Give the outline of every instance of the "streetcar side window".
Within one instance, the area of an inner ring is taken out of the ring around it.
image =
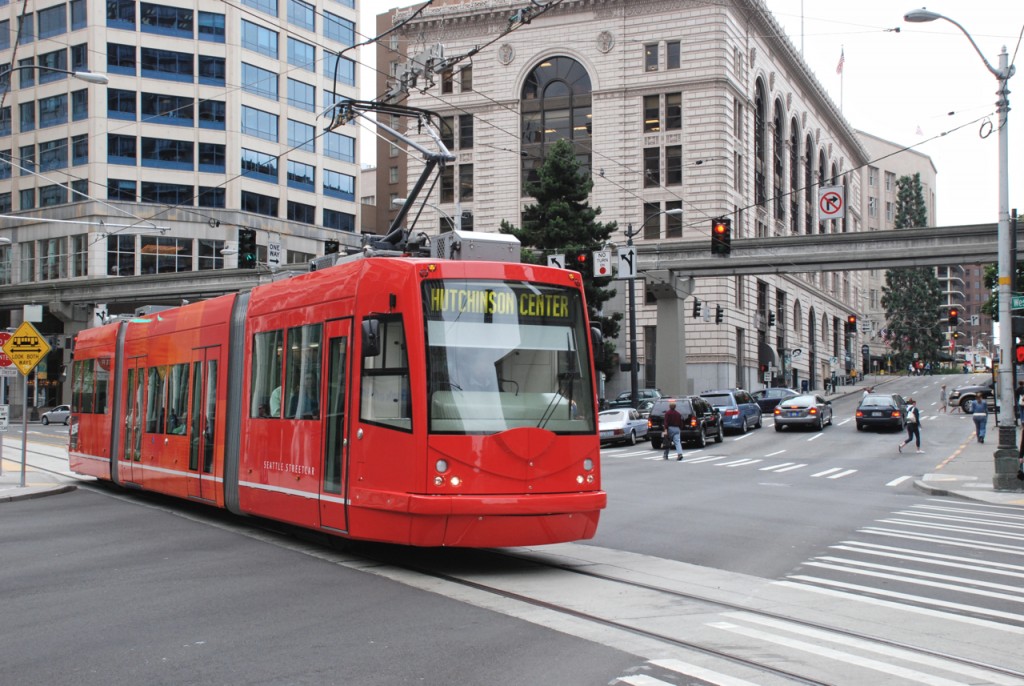
[[[285,417],[296,419],[319,419],[319,411],[321,367],[321,340],[322,324],[289,328],[287,336],[288,352],[286,362],[286,376],[287,402]]]
[[[253,339],[251,393],[250,402],[250,416],[254,418],[280,418],[283,370],[284,330],[275,330],[255,334]]]
[[[168,389],[168,400],[167,433],[171,434],[182,435],[186,433],[187,424],[186,424],[188,404],[189,370],[187,363],[172,366],[170,372],[170,383]]]
[[[108,385],[110,374],[109,370],[112,366],[110,357],[103,357],[97,359],[93,368],[91,380],[87,379],[83,389],[86,393],[92,393],[94,387],[95,391],[93,410],[97,414],[106,414],[108,410]]]
[[[165,421],[166,387],[168,366],[155,366],[148,369],[148,384],[147,393],[148,401],[145,433],[164,433]]]
[[[361,388],[360,416],[363,421],[411,431],[411,403],[406,342],[403,323],[400,317],[375,317],[379,322],[378,334],[379,348],[376,355],[364,355]]]

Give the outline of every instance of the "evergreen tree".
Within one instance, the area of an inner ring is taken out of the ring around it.
[[[538,180],[527,184],[524,190],[537,201],[523,209],[522,226],[517,228],[503,219],[499,231],[515,236],[522,244],[524,261],[540,264],[546,262],[546,253],[559,252],[585,251],[589,253],[603,248],[617,228],[616,222],[602,223],[595,220],[602,210],[589,206],[589,195],[593,185],[592,178],[581,169],[572,142],[562,139],[549,146],[544,162],[538,170]],[[600,315],[604,303],[616,294],[609,286],[611,277],[595,278],[584,274],[585,292],[591,324],[599,326],[605,340],[604,357],[595,361],[595,367],[610,377],[614,372],[613,359],[614,347],[611,343],[618,335],[622,312],[616,312],[609,315]]]
[[[881,303],[886,312],[887,324],[886,342],[896,354],[896,361],[901,369],[909,366],[915,352],[923,360],[932,360],[943,350],[945,342],[942,330],[943,319],[940,310],[943,304],[941,287],[933,268],[901,268],[887,270]],[[922,227],[927,226],[927,214],[919,173],[912,177],[904,176],[897,180],[897,202],[895,222],[895,229]]]

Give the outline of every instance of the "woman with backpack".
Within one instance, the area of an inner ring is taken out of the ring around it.
[[[908,434],[907,439],[900,443],[898,448],[901,453],[903,448],[913,440],[917,441],[916,442],[917,453],[924,453],[921,449],[920,424],[920,416],[918,408],[916,406],[916,401],[912,398],[908,398],[907,403],[906,427]]]

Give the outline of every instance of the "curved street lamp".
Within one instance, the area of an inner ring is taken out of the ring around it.
[[[630,360],[631,405],[635,408],[638,403],[638,375],[637,354],[636,309],[634,287],[635,277],[631,276],[628,280],[628,296]],[[628,248],[633,247],[633,237],[641,233],[649,221],[662,215],[679,216],[683,213],[682,209],[677,208],[660,211],[645,218],[636,231],[633,231],[632,222],[627,225],[626,235]]]
[[[15,66],[0,74],[0,76],[19,70],[30,69],[37,69],[46,71],[66,74],[85,82],[100,85],[105,85],[109,84],[109,77],[104,73],[88,71],[75,71],[40,65],[22,65]]]
[[[996,105],[998,117],[999,145],[999,207],[997,241],[998,249],[998,275],[997,290],[999,329],[998,351],[999,355],[999,381],[998,447],[994,454],[995,466],[993,485],[996,489],[1016,489],[1016,460],[1015,407],[1012,385],[1013,345],[1011,273],[1014,268],[1011,252],[1011,240],[1009,220],[1008,162],[1008,82],[1015,72],[1015,67],[1008,64],[1007,50],[1004,45],[999,55],[999,68],[993,67],[985,57],[972,37],[963,26],[949,17],[923,8],[906,12],[903,19],[914,24],[942,19],[956,26],[968,39],[990,73],[995,76],[999,84]]]

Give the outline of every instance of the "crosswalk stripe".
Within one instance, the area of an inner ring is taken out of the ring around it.
[[[825,476],[841,471],[841,468],[832,468],[812,475],[812,477],[820,477]]]
[[[1024,566],[976,559],[905,548],[898,548],[855,542],[830,546],[834,549],[864,555],[905,560],[933,566],[946,567],[983,572],[987,574],[1024,578]]]
[[[701,679],[722,686],[757,686],[752,682],[719,673],[709,669],[675,659],[658,659],[650,661],[650,664],[667,670]]]
[[[830,479],[835,479],[842,478],[849,475],[857,472],[859,470],[853,469],[847,469],[849,470],[842,471],[836,474],[826,477]]]
[[[1024,550],[1017,546],[1013,546],[997,543],[981,543],[973,539],[969,539],[915,532],[909,532],[884,528],[868,527],[858,531],[860,533],[929,542],[937,542],[952,546],[979,550],[996,551],[1011,555],[1024,556]]]
[[[796,463],[788,462],[786,463],[781,463],[760,468],[761,471],[771,471],[781,469],[788,466],[795,464]]]
[[[756,464],[763,461],[759,459],[744,458],[730,462],[722,463],[717,464],[716,466],[723,467],[733,467],[744,466],[752,464]]]
[[[825,563],[831,563],[837,565],[848,565],[852,567],[875,570],[884,576],[884,572],[899,572],[903,575],[910,576],[917,576],[928,579],[941,579],[991,589],[995,591],[1005,591],[1017,593],[1020,588],[1016,585],[1009,585],[935,573],[904,567],[898,567],[840,557],[828,556],[820,556],[805,564],[827,568],[837,569],[841,567],[833,567]],[[1024,602],[1024,598],[1016,599],[1015,597],[1014,602]],[[859,572],[846,569],[852,573],[859,573]],[[914,580],[908,580],[912,583],[919,583]],[[963,585],[960,589],[967,589]],[[892,578],[902,578],[897,576]],[[994,596],[1002,595],[998,593]]]
[[[808,463],[799,463],[794,465],[775,470],[775,473],[781,473],[790,471],[802,468],[808,466]]]

